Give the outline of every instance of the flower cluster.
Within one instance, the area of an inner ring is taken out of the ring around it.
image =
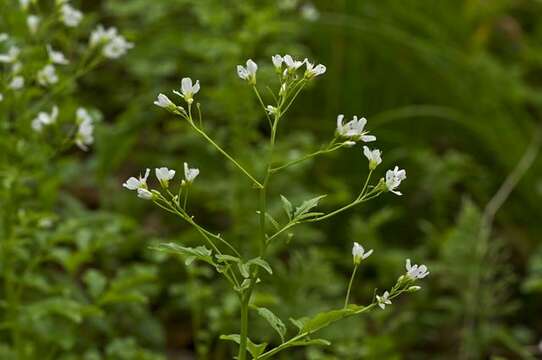
[[[134,177],[130,177],[123,185],[123,187],[136,192],[138,197],[143,199],[150,200],[154,199],[154,193],[159,194],[158,190],[149,190],[147,183],[148,176],[150,175],[150,169],[147,168],[144,176]],[[170,181],[175,177],[177,171],[165,167],[155,168],[155,175],[162,188],[168,189],[170,185]],[[189,167],[188,163],[184,162],[184,179],[181,180],[181,187],[185,187],[193,183],[196,178],[199,174],[199,169]]]
[[[126,40],[123,36],[119,34],[117,29],[113,27],[106,29],[101,25],[98,25],[96,29],[92,31],[89,41],[90,48],[100,48],[103,56],[112,59],[116,59],[126,54],[129,49],[133,48],[134,44]]]

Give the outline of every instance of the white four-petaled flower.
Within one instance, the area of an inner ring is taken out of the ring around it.
[[[390,299],[389,300],[389,295],[390,295],[388,291],[385,291],[382,296],[378,296],[378,294],[376,297],[378,305],[380,308],[385,309],[386,304],[387,305],[391,305],[392,303]]]
[[[354,265],[358,265],[362,262],[361,261],[369,257],[373,252],[373,250],[365,251],[365,249],[359,243],[355,242],[354,242],[352,250],[353,259]]]
[[[366,157],[369,161],[369,168],[370,170],[374,170],[382,161],[381,155],[381,151],[377,149],[371,150],[366,146],[363,147],[363,152]]]
[[[66,3],[61,6],[60,10],[61,14],[61,19],[64,24],[69,27],[74,27],[78,26],[81,21],[83,17],[83,13],[80,11],[74,8],[69,4]]]
[[[302,61],[294,60],[291,55],[285,55],[283,58],[283,60],[286,65],[290,71],[294,71],[296,70],[303,65],[304,61]]]
[[[308,59],[305,59],[304,61],[306,65],[305,77],[310,79],[311,78],[324,74],[326,72],[326,68],[325,65],[321,64],[316,65],[316,66],[308,61]]]
[[[191,78],[186,77],[181,80],[181,92],[175,91],[174,89],[173,93],[183,98],[188,104],[192,104],[194,95],[199,92],[200,88],[199,80],[197,80],[194,84]]]
[[[169,184],[169,181],[174,177],[176,172],[175,170],[171,170],[166,167],[162,167],[160,168],[156,168],[155,171],[156,178],[158,179],[161,185],[165,188],[167,188]]]
[[[388,191],[392,192],[397,195],[402,195],[402,193],[397,190],[396,189],[405,178],[406,180],[406,171],[403,169],[399,170],[398,166],[394,166],[396,167],[392,170],[388,170],[386,173],[385,182]]]
[[[79,107],[76,112],[76,121],[78,124],[78,129],[75,138],[75,143],[81,150],[86,151],[88,150],[88,146],[92,144],[94,141],[93,133],[94,129],[93,119],[85,108]]]
[[[147,168],[143,177],[140,174],[139,178],[134,177],[130,177],[122,186],[130,190],[147,189],[147,184],[146,182],[148,177],[150,173],[150,169]]]
[[[161,93],[158,96],[156,101],[154,101],[154,103],[155,105],[169,110],[173,110],[176,109],[176,105],[165,95]]]
[[[49,43],[46,47],[50,61],[55,64],[64,65],[68,64],[69,62],[62,52],[54,50]]]
[[[45,67],[40,70],[37,74],[37,79],[39,84],[43,86],[54,84],[58,82],[58,77],[56,73],[55,67],[51,64],[47,64]]]
[[[406,264],[407,276],[414,280],[418,279],[422,279],[428,275],[430,274],[426,265],[412,265],[410,259],[406,259]]]
[[[337,116],[337,132],[340,136],[348,138],[352,140],[361,140],[364,142],[371,142],[376,140],[376,137],[372,135],[368,135],[368,131],[364,131],[367,120],[363,117],[359,119],[357,116],[353,116],[353,120],[352,120],[345,124],[343,124],[344,117],[343,113]]]
[[[38,113],[37,117],[33,119],[31,126],[35,131],[40,132],[42,131],[44,126],[47,126],[52,124],[56,122],[58,115],[58,108],[57,106],[53,106],[51,113],[41,112]]]
[[[256,73],[258,69],[258,66],[252,59],[248,59],[246,63],[246,68],[241,65],[237,65],[237,71],[238,75],[241,79],[246,80],[250,83],[252,84],[256,84]]]
[[[195,178],[199,175],[199,169],[195,168],[189,168],[188,164],[185,161],[184,166],[184,173],[186,182],[191,183],[193,182]]]
[[[115,59],[119,58],[124,55],[125,55],[128,50],[134,47],[133,43],[129,42],[121,35],[117,35],[110,41],[104,46],[103,51],[104,56],[110,59]]]
[[[283,61],[283,57],[281,55],[277,54],[273,56],[272,57],[272,62],[275,68],[279,71],[281,70]]]

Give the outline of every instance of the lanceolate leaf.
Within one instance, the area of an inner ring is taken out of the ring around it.
[[[284,342],[284,338],[287,330],[285,325],[280,318],[277,317],[273,312],[266,308],[262,307],[254,307],[260,316],[262,316],[280,336],[282,342]]]
[[[283,206],[284,209],[287,215],[290,220],[292,219],[293,211],[293,207],[289,200],[285,197],[286,196],[281,195],[281,199]]]
[[[305,201],[298,207],[296,209],[294,213],[293,218],[297,219],[301,217],[303,215],[307,213],[312,209],[318,205],[319,201],[323,198],[327,196],[328,195],[322,195]]]
[[[187,265],[196,259],[206,262],[212,265],[216,265],[212,257],[212,251],[204,246],[199,246],[195,248],[190,247],[186,247],[173,243],[164,243],[157,246],[152,247],[152,249],[168,253],[181,255],[187,257]]]
[[[255,265],[261,267],[266,270],[269,274],[272,274],[273,272],[271,267],[266,261],[259,257],[247,261],[249,262],[246,263],[247,266]]]

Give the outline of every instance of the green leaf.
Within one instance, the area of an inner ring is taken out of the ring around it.
[[[276,316],[273,312],[266,308],[253,306],[256,310],[259,315],[264,318],[279,335],[284,344],[284,338],[287,330],[285,325],[280,318]]]
[[[287,215],[290,220],[292,219],[293,209],[293,207],[291,203],[285,196],[281,195],[280,195],[283,207]]]
[[[186,247],[173,243],[163,243],[156,246],[151,247],[151,249],[172,254],[175,254],[187,257],[186,262],[189,266],[193,260],[197,259],[206,262],[212,265],[216,265],[213,260],[212,256],[212,251],[204,246],[199,246],[195,248],[190,247]]]
[[[247,339],[247,349],[254,359],[258,357],[264,352],[266,347],[267,347],[267,343],[256,344],[253,342],[248,338]],[[240,335],[238,334],[231,334],[229,335],[221,335],[220,338],[221,340],[232,341],[238,344],[240,344]]]
[[[267,218],[272,224],[276,230],[280,230],[280,225],[272,216],[272,215],[266,212],[266,216]]]
[[[299,319],[289,318],[289,319],[292,324],[298,328],[299,332],[300,333],[301,333],[305,325],[305,323],[311,319],[307,317],[303,317]]]
[[[246,265],[248,264],[238,263],[238,267],[241,274],[244,278],[249,278],[250,275],[249,270],[249,266]]]
[[[332,323],[342,319],[348,316],[355,314],[355,310],[351,308],[346,309],[332,310],[330,311],[319,313],[314,316],[306,321],[303,327],[302,332],[311,333],[326,327]]]
[[[237,263],[241,261],[241,259],[237,257],[225,254],[216,254],[215,257],[219,262],[225,263],[229,262],[233,262]]]
[[[251,265],[255,265],[261,267],[266,270],[269,274],[273,274],[273,272],[271,266],[264,260],[260,257],[259,257],[249,260],[246,264],[249,268]]]
[[[318,205],[319,201],[323,198],[327,196],[328,195],[322,195],[305,201],[298,207],[296,209],[294,213],[293,218],[297,219],[301,217],[302,215],[306,214],[312,209]]]

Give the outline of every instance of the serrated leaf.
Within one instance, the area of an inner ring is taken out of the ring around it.
[[[273,272],[271,266],[264,260],[260,257],[259,257],[249,260],[246,264],[247,266],[256,265],[263,268],[264,269],[270,274],[274,273]]]
[[[204,246],[199,246],[195,248],[190,247],[186,247],[173,243],[164,243],[157,246],[150,247],[151,249],[172,254],[182,255],[183,256],[188,257],[185,262],[188,266],[196,259],[206,262],[212,265],[216,265],[212,257],[212,251]]]
[[[258,307],[254,306],[255,309],[260,316],[264,318],[279,335],[284,344],[284,338],[287,330],[285,325],[280,318],[275,315],[272,311],[266,308],[262,307]]]
[[[256,344],[251,340],[247,337],[247,349],[254,359],[258,357],[264,352],[266,347],[267,347],[267,343]],[[221,335],[220,338],[222,340],[232,341],[238,344],[240,344],[240,335],[238,334],[231,334],[229,335]]]
[[[281,195],[280,195],[283,207],[287,215],[290,220],[292,219],[293,209],[293,207],[291,203],[285,196]]]
[[[318,205],[319,201],[323,198],[327,196],[328,195],[322,195],[305,201],[298,207],[296,209],[293,216],[296,219],[305,214]]]

